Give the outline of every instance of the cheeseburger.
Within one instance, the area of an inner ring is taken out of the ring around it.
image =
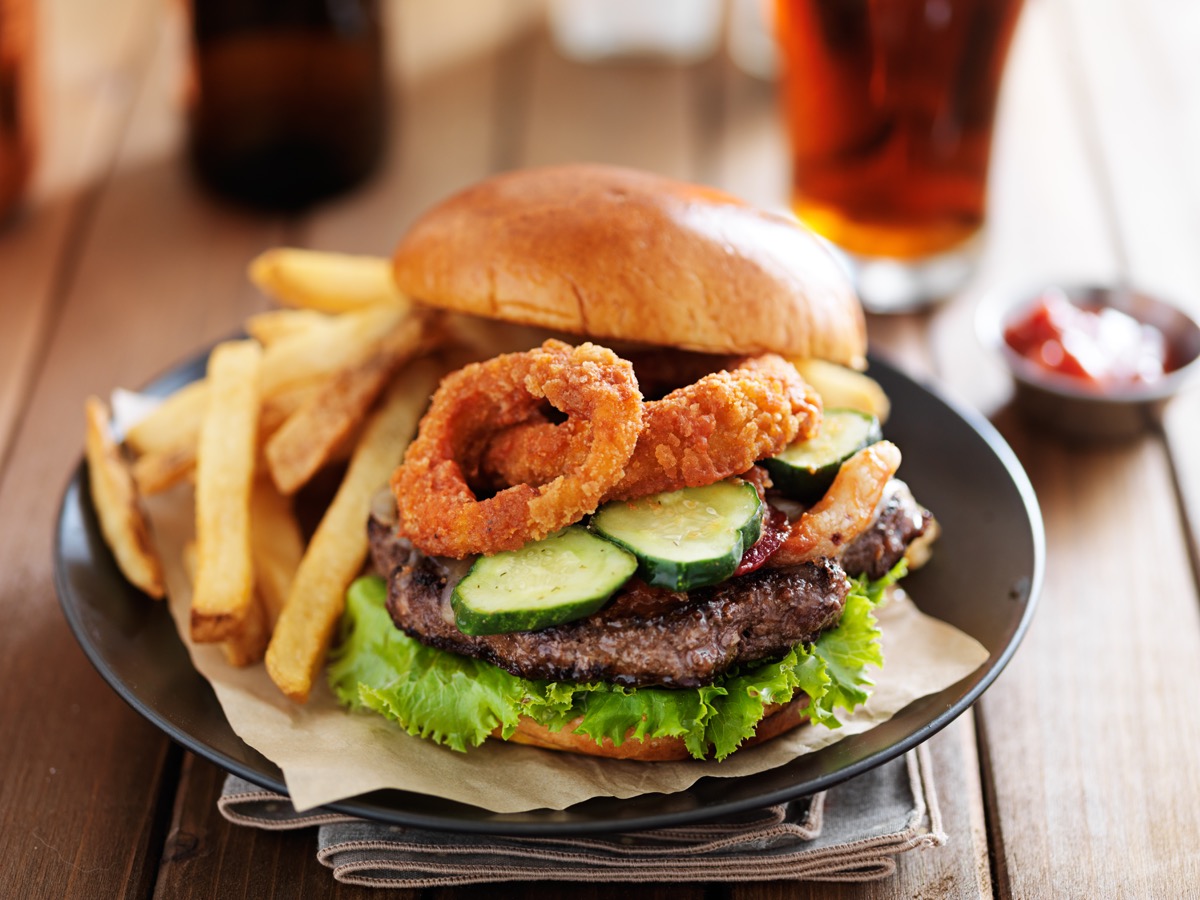
[[[931,540],[935,523],[895,475],[901,452],[882,437],[887,400],[865,374],[866,331],[861,308],[841,270],[812,236],[790,219],[757,210],[723,192],[624,169],[580,165],[510,172],[474,186],[436,206],[412,226],[394,254],[395,281],[414,301],[446,312],[448,322],[533,327],[558,335],[458,369],[444,378],[369,525],[375,575],[354,584],[329,675],[342,702],[391,717],[409,732],[462,750],[492,737],[572,752],[644,760],[718,758],[809,721],[829,726],[868,697],[871,667],[883,665],[873,608]]]

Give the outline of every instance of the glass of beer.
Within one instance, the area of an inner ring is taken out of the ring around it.
[[[973,272],[986,212],[988,168],[995,111],[1006,55],[1023,0],[777,0],[777,30],[784,69],[783,98],[792,154],[792,206],[798,218],[844,253],[866,308],[877,313],[911,310],[944,298],[961,288]]]

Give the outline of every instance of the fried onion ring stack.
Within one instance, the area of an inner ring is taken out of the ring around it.
[[[633,499],[655,493],[708,484],[746,472],[756,461],[777,454],[791,442],[812,436],[820,425],[821,399],[800,377],[793,366],[775,353],[734,360],[728,369],[710,373],[691,384],[672,391],[661,399],[644,403],[644,425],[622,479],[605,494],[603,500]],[[484,450],[479,476],[490,485],[541,484],[552,478],[563,465],[574,466],[582,462],[570,454],[575,441],[573,420],[559,425],[542,420],[499,431]]]
[[[469,365],[446,377],[435,394],[418,433],[391,481],[399,512],[398,530],[426,554],[459,558],[514,549],[540,539],[594,511],[606,493],[620,480],[642,430],[642,400],[631,365],[607,349],[588,343],[573,347],[559,341],[547,341],[542,347]],[[571,453],[580,462],[538,485],[517,483],[484,500],[478,498],[463,476],[496,430],[519,425],[541,414],[543,400],[567,416],[574,425]]]
[[[443,381],[392,485],[399,507],[399,531],[424,553],[458,558],[513,549],[543,537],[595,511],[601,503],[708,484],[747,472],[757,460],[777,454],[794,440],[814,435],[822,418],[820,399],[787,361],[774,354],[738,359],[729,368],[708,374],[658,400],[643,402],[631,364],[606,349],[587,343],[575,348],[552,339],[533,351],[505,355],[461,369]],[[546,402],[567,421],[551,422]]]

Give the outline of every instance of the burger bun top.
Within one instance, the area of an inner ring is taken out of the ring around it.
[[[577,164],[512,171],[487,179],[441,202],[422,216],[403,237],[393,257],[397,287],[418,302],[456,312],[606,340],[655,344],[702,352],[729,354],[779,353],[791,357],[823,359],[859,368],[865,363],[866,338],[863,312],[847,276],[821,243],[791,218],[759,210],[722,191],[634,170],[602,165]]]

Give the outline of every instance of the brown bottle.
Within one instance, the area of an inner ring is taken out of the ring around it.
[[[34,35],[33,4],[24,0],[0,0],[0,225],[14,212],[28,186],[34,162],[35,153],[34,102],[32,81],[34,73]]]
[[[192,0],[194,71],[194,89],[189,112],[189,152],[195,170],[204,183],[222,195],[258,207],[295,211],[353,186],[368,176],[380,157],[385,131],[384,53],[378,0]]]

